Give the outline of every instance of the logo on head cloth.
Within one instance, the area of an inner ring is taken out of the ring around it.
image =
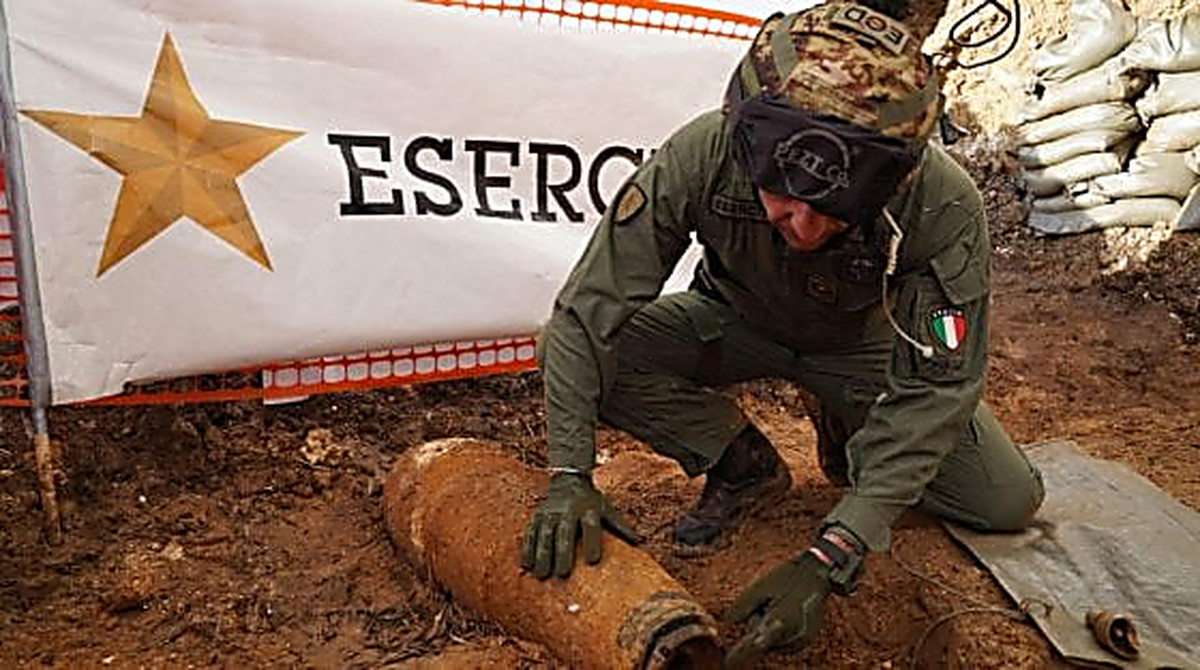
[[[818,200],[850,186],[851,162],[851,153],[845,141],[834,133],[820,128],[802,130],[779,142],[774,151],[774,159],[786,183],[790,195],[802,199]]]

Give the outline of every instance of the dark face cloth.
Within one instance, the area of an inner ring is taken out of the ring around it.
[[[869,223],[877,218],[900,182],[916,164],[918,156],[902,139],[886,137],[868,129],[829,117],[817,117],[796,109],[780,99],[757,97],[738,104],[732,111],[734,157],[751,176],[754,184],[767,191],[800,199],[825,214],[851,224]]]

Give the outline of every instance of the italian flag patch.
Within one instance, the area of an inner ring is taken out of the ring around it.
[[[942,307],[932,311],[930,317],[931,330],[936,339],[946,348],[952,351],[957,350],[966,336],[966,319],[962,310],[954,307]]]

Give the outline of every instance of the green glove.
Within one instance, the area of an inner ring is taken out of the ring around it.
[[[752,617],[749,631],[729,653],[725,658],[724,667],[731,669],[747,667],[772,648],[796,644],[807,645],[813,641],[822,623],[825,600],[833,588],[829,567],[817,560],[813,554],[807,551],[779,565],[766,575],[757,580],[739,596],[724,617],[727,622],[739,622]]]
[[[546,497],[534,514],[524,534],[522,554],[522,568],[530,571],[539,579],[546,579],[551,573],[564,578],[570,575],[574,564],[576,539],[581,535],[586,563],[593,564],[600,560],[602,524],[630,544],[637,544],[640,539],[585,475],[562,473],[551,477]]]

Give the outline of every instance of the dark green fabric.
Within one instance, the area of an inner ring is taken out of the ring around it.
[[[982,527],[994,520],[993,505],[1013,507],[1003,517],[1030,516],[1040,498],[1035,475],[999,427],[977,412],[986,364],[989,248],[980,197],[967,175],[939,148],[931,144],[914,176],[887,206],[905,233],[896,274],[888,298],[900,327],[936,351],[929,360],[894,334],[885,317],[880,291],[888,234],[886,223],[852,229],[815,253],[793,253],[765,219],[753,185],[729,156],[722,116],[713,111],[680,128],[631,178],[649,199],[637,216],[617,227],[606,214],[561,291],[540,342],[547,397],[550,465],[589,470],[594,464],[593,430],[599,417],[629,431],[680,462],[690,475],[703,472],[747,422],[740,411],[710,385],[762,377],[785,377],[799,382],[848,426],[857,428],[847,444],[852,486],[827,519],[844,525],[872,550],[886,549],[895,517],[924,497],[938,497],[936,511]],[[659,297],[658,292],[694,233],[706,250],[698,276],[709,289]],[[963,342],[952,350],[936,340],[931,317],[944,307],[959,311],[967,324]],[[988,463],[1008,464],[1002,479],[1016,481],[1007,492],[988,483],[989,469],[972,465],[985,456]],[[720,340],[719,371],[711,369],[713,342]],[[981,491],[1003,493],[1005,500],[990,501]]]
[[[891,332],[887,325],[855,347],[828,354],[804,355],[767,338],[739,317],[734,308],[692,290],[660,297],[636,313],[622,329],[616,343],[619,356],[615,382],[601,410],[601,419],[652,445],[658,452],[678,460],[690,476],[702,473],[719,458],[724,448],[747,423],[733,399],[719,388],[725,384],[759,378],[791,379],[821,399],[823,409],[854,434],[862,427],[880,394],[886,389],[893,346]],[[979,404],[947,455],[933,465],[937,473],[919,495],[926,510],[981,530],[1009,530],[1023,527],[1040,503],[1043,492],[1037,474],[985,405]],[[895,474],[874,486],[881,496],[900,497],[911,488],[898,465],[890,467]],[[830,435],[849,451],[850,478],[861,481],[861,467],[872,459],[858,451],[861,443]],[[722,350],[720,370],[705,370],[703,351],[717,342]],[[860,535],[852,520],[831,514],[828,522],[842,522]],[[698,380],[715,378],[715,388]]]

